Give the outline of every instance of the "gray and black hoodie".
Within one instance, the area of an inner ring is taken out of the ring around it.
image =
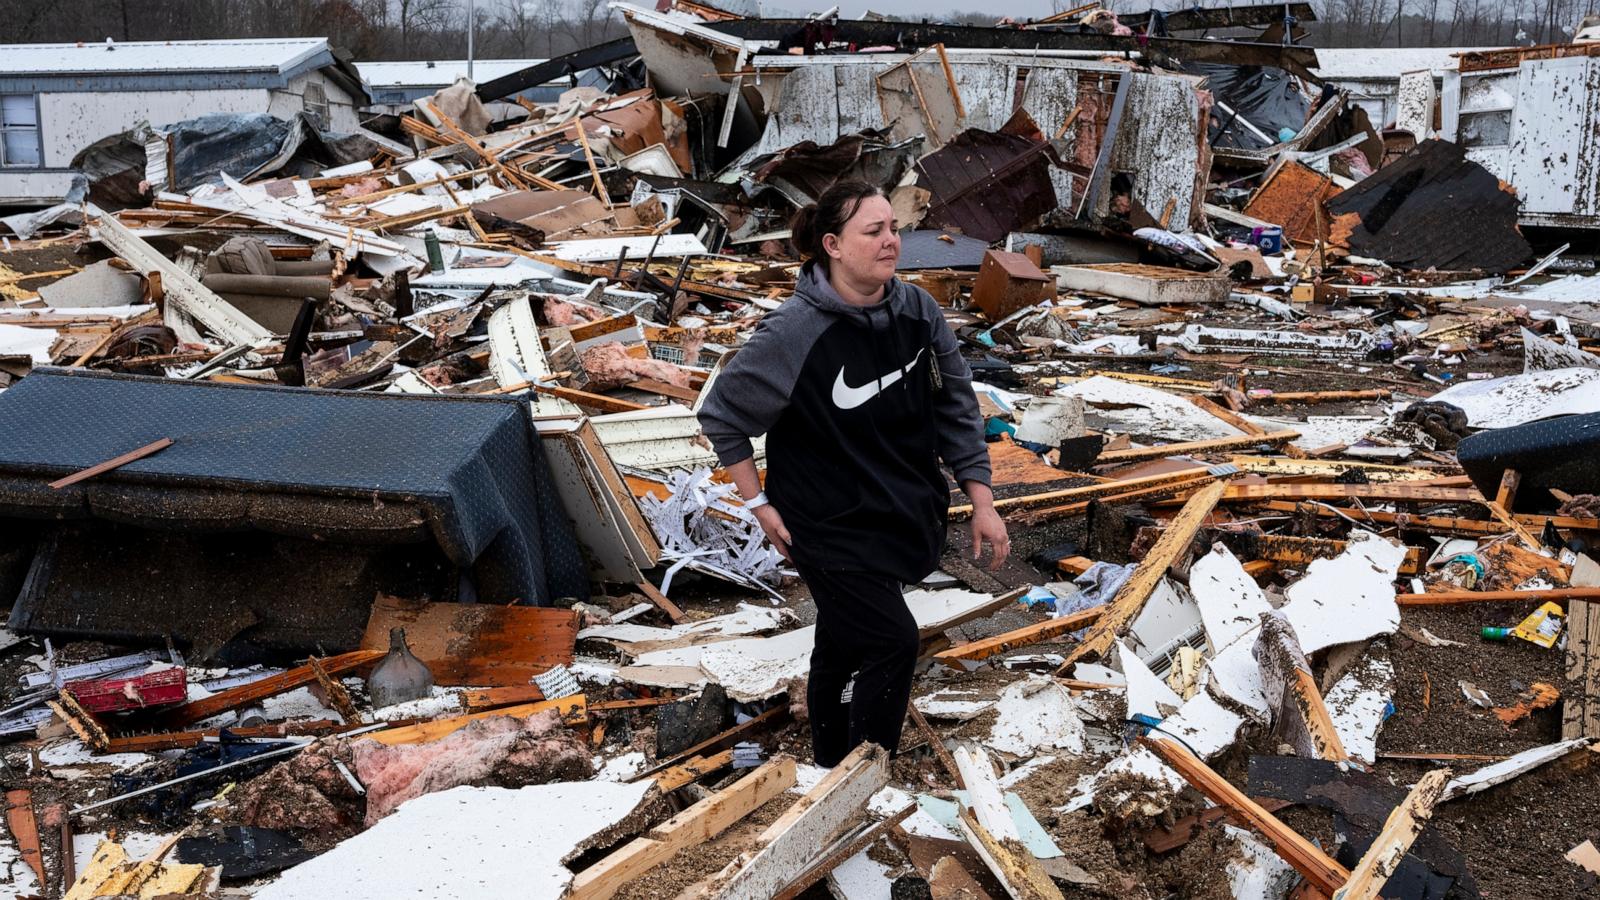
[[[983,423],[971,385],[971,373],[935,300],[924,290],[891,278],[883,301],[868,307],[852,306],[839,297],[814,262],[803,267],[793,297],[763,318],[753,335],[716,379],[698,417],[723,466],[752,456],[751,436],[768,435],[766,492],[791,533],[796,562],[819,569],[875,572],[915,584],[933,570],[943,549],[949,493],[939,462],[947,464],[957,480],[991,481]]]

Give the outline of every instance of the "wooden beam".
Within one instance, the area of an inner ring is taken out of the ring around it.
[[[1481,497],[1476,490],[1468,488],[1433,486],[1405,482],[1366,484],[1331,484],[1275,482],[1266,484],[1254,483],[1238,483],[1229,485],[1223,501],[1285,499],[1322,500],[1355,498],[1438,503],[1470,503],[1481,502]]]
[[[145,753],[171,749],[183,749],[193,747],[219,736],[222,729],[169,732],[143,735],[132,735],[110,738],[105,749],[105,753]],[[228,727],[231,736],[243,738],[280,738],[294,736],[327,734],[364,727],[360,725],[342,724],[332,719],[320,719],[278,723],[259,726]]]
[[[1493,500],[1486,498],[1482,501],[1493,517],[1504,525],[1517,536],[1519,540],[1531,550],[1538,552],[1542,549],[1542,542],[1527,529],[1510,511],[1520,482],[1520,475],[1515,469],[1505,469],[1496,496]]]
[[[691,404],[699,400],[699,392],[691,388],[682,387],[658,380],[645,378],[638,378],[625,386],[683,401]]]
[[[1287,392],[1277,392],[1261,397],[1250,398],[1252,403],[1263,404],[1323,403],[1364,401],[1388,399],[1392,393],[1386,389],[1370,389],[1366,390]]]
[[[780,891],[772,900],[794,900],[853,856],[866,850],[920,808],[917,803],[909,803],[897,812],[884,819],[857,828],[836,841],[825,850],[820,858]]]
[[[1237,413],[1222,406],[1202,395],[1190,395],[1189,401],[1198,408],[1227,423],[1248,435],[1263,435],[1269,433],[1266,429],[1244,418]]]
[[[586,720],[586,698],[579,694],[569,697],[467,714],[417,723],[370,733],[364,736],[387,746],[426,743],[437,740],[464,728],[473,721],[499,716],[522,718],[548,710],[556,710],[567,723],[580,722]]]
[[[175,441],[164,437],[121,455],[76,472],[48,484],[51,489],[60,489],[83,481],[149,456],[172,445]]]
[[[698,757],[658,773],[653,778],[659,790],[663,793],[672,791],[698,780],[708,774],[726,767],[732,763],[733,751],[729,749],[708,756]]]
[[[581,407],[598,410],[605,413],[637,411],[652,408],[647,405],[581,390],[560,386],[534,383],[532,387],[537,392],[569,401]]]
[[[789,704],[785,703],[767,710],[755,717],[726,730],[681,752],[677,755],[661,762],[656,766],[629,779],[632,783],[649,777],[694,757],[727,748],[766,728],[780,724],[789,718]]]
[[[1079,660],[1102,657],[1116,639],[1136,617],[1169,568],[1187,552],[1192,539],[1227,488],[1226,482],[1216,481],[1193,494],[1118,591],[1090,632],[1056,672],[1061,675]]]
[[[639,582],[637,586],[649,601],[663,612],[673,623],[679,624],[688,620],[682,609],[665,596],[657,587],[648,582]]]
[[[913,722],[922,733],[939,761],[958,789],[965,789],[965,784],[959,769],[949,751],[944,745],[940,735],[934,730],[920,710],[913,704],[908,704],[908,712]]]
[[[1249,823],[1234,810],[1223,806],[1215,806],[1201,812],[1183,818],[1166,827],[1156,826],[1145,832],[1141,839],[1150,852],[1159,854],[1166,853],[1185,845],[1204,827],[1225,818],[1236,826],[1249,827]],[[1274,812],[1292,805],[1289,801],[1272,798],[1251,798],[1265,811]]]
[[[1004,513],[1029,507],[1068,502],[1083,502],[1126,493],[1143,488],[1176,484],[1182,485],[1197,478],[1208,477],[1203,467],[1198,466],[1191,470],[1107,481],[1085,486],[1052,490],[1039,493],[996,500],[994,504],[997,511]],[[971,515],[973,508],[970,504],[950,506],[947,513],[953,517]]]
[[[1179,742],[1166,738],[1143,737],[1140,741],[1212,801],[1231,810],[1267,839],[1277,853],[1319,891],[1330,896],[1349,881],[1350,872],[1316,846],[1282,822],[1214,771]]]
[[[1200,454],[1243,449],[1265,444],[1284,444],[1300,438],[1300,432],[1287,430],[1256,435],[1247,435],[1186,442],[1180,442],[1151,447],[1102,452],[1095,462],[1096,466],[1160,459],[1175,456]]]
[[[1583,737],[1600,738],[1600,599],[1573,600],[1568,604],[1565,672],[1568,683],[1573,686],[1568,691],[1564,702],[1562,739]]]
[[[1250,542],[1256,553],[1256,558],[1293,567],[1302,570],[1315,559],[1331,559],[1343,553],[1349,544],[1345,540],[1262,534],[1252,538]],[[1414,575],[1421,571],[1422,564],[1421,549],[1409,546],[1399,569],[1399,575]]]
[[[312,665],[307,664],[179,706],[160,715],[157,721],[161,727],[175,729],[308,685],[318,679]],[[386,654],[387,650],[358,650],[320,660],[319,665],[327,675],[337,676],[375,663]]]
[[[1335,461],[1312,459],[1301,460],[1273,457],[1234,455],[1228,460],[1243,472],[1273,476],[1307,476],[1331,478],[1353,471],[1359,471],[1371,482],[1421,481],[1434,479],[1437,472],[1425,468],[1353,461]]]
[[[977,662],[1017,648],[1047,641],[1095,624],[1108,607],[1098,605],[1064,616],[1048,619],[988,638],[960,645],[934,655],[932,659],[958,670],[965,670],[964,662]]]
[[[1121,504],[1182,496],[1194,489],[1213,482],[1217,478],[1198,468],[1190,471],[1193,477],[1100,497],[1094,501],[1083,501],[1016,512],[1005,516],[1007,520],[1030,526],[1065,516],[1083,514],[1092,502],[1107,504]]]
[[[568,900],[600,900],[615,895],[624,884],[636,879],[682,852],[712,839],[794,785],[796,781],[795,759],[790,756],[780,756],[766,763],[732,785],[696,803],[577,874],[565,895]]]
[[[721,871],[685,892],[687,896],[723,900],[768,900],[805,871],[819,849],[851,822],[858,820],[871,797],[889,782],[888,752],[874,744],[862,744],[826,774],[816,786],[762,832],[751,849],[740,854]]]
[[[1600,600],[1600,587],[1582,587],[1578,588],[1560,588],[1522,591],[1513,590],[1491,591],[1446,591],[1434,593],[1406,593],[1397,595],[1396,601],[1399,606],[1435,606],[1482,602],[1541,602],[1550,601],[1563,602],[1575,600]]]
[[[1452,535],[1474,537],[1504,533],[1504,527],[1496,523],[1479,520],[1450,517],[1416,516],[1383,511],[1333,507],[1315,503],[1300,503],[1278,500],[1270,500],[1256,505],[1264,509],[1283,512],[1307,512],[1323,518],[1339,518],[1341,513],[1352,520],[1386,524],[1398,524],[1402,522],[1409,528]]]
[[[1279,732],[1299,754],[1341,763],[1348,760],[1348,755],[1334,726],[1318,685],[1292,626],[1279,612],[1262,615],[1260,628],[1252,653],[1261,670],[1266,700],[1275,707],[1273,717]]]
[[[545,699],[541,689],[535,684],[508,686],[465,690],[460,693],[463,707],[469,711],[477,711],[512,705],[541,701]]]
[[[1450,769],[1440,769],[1425,773],[1405,799],[1389,816],[1382,830],[1353,870],[1345,884],[1332,894],[1332,900],[1377,900],[1380,890],[1400,865],[1411,846],[1424,829],[1450,778]]]
[[[17,847],[20,859],[34,871],[40,889],[46,889],[49,884],[44,867],[37,823],[32,803],[32,792],[26,789],[13,789],[5,792],[5,817],[7,826]],[[63,852],[71,853],[70,847]]]

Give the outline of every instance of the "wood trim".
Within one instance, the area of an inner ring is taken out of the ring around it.
[[[1180,442],[1151,447],[1104,452],[1095,460],[1095,465],[1099,466],[1213,452],[1244,449],[1264,444],[1284,444],[1298,439],[1301,433],[1291,430],[1186,442]]]
[[[1108,608],[1102,604],[1064,616],[1048,619],[989,638],[971,642],[934,654],[933,659],[954,669],[965,670],[962,661],[977,662],[1017,648],[1047,641],[1094,624]]]
[[[211,717],[310,684],[318,678],[312,666],[307,664],[179,706],[160,716],[158,720],[160,727],[177,729]],[[328,675],[335,676],[375,663],[387,654],[385,650],[358,650],[319,660],[320,669]]]
[[[1187,552],[1191,541],[1228,486],[1225,482],[1217,481],[1196,492],[1173,519],[1119,590],[1091,631],[1056,672],[1063,675],[1076,662],[1089,657],[1098,658],[1104,654],[1119,635],[1136,617],[1169,568]]]

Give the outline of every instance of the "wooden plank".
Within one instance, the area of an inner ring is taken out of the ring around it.
[[[732,763],[733,751],[729,749],[708,756],[698,757],[663,771],[654,776],[654,780],[659,790],[663,793],[675,790],[695,781],[707,774],[724,768]]]
[[[52,482],[48,486],[52,489],[60,489],[83,481],[149,456],[173,444],[173,440],[164,437],[129,452],[74,473]]]
[[[937,860],[925,875],[932,900],[992,900],[990,896],[954,856],[944,856]]]
[[[1248,435],[1259,435],[1268,434],[1267,430],[1230,410],[1201,395],[1192,395],[1188,398],[1193,405],[1236,428]]]
[[[1306,404],[1379,400],[1388,399],[1392,393],[1386,389],[1368,389],[1364,390],[1290,392],[1277,392],[1261,397],[1250,398],[1253,403],[1268,404],[1288,404],[1299,403]]]
[[[1166,853],[1185,845],[1203,828],[1225,818],[1232,824],[1246,828],[1250,824],[1234,810],[1223,806],[1215,806],[1198,813],[1185,817],[1166,827],[1157,826],[1144,833],[1141,840],[1151,852],[1159,854]],[[1251,798],[1262,808],[1268,812],[1275,812],[1292,805],[1289,801],[1272,798]]]
[[[783,887],[803,873],[819,848],[861,815],[870,797],[889,782],[888,753],[874,744],[862,744],[826,774],[816,786],[762,832],[752,849],[740,854],[720,872],[686,892],[689,896],[727,900],[769,900]]]
[[[1340,518],[1342,514],[1352,520],[1386,524],[1397,524],[1402,521],[1410,528],[1443,534],[1471,537],[1502,534],[1505,530],[1501,524],[1479,520],[1449,517],[1403,515],[1398,513],[1366,509],[1343,508],[1314,503],[1298,503],[1280,500],[1271,500],[1255,505],[1268,510],[1286,512],[1303,512],[1326,518]]]
[[[1531,602],[1589,600],[1600,600],[1600,587],[1581,587],[1519,591],[1513,590],[1491,591],[1450,591],[1417,594],[1413,593],[1397,594],[1396,603],[1402,606],[1429,606],[1484,602]]]
[[[1256,551],[1257,558],[1293,567],[1302,570],[1315,559],[1331,559],[1343,553],[1349,544],[1343,540],[1262,534],[1251,539],[1251,544]],[[1409,547],[1399,569],[1400,575],[1414,575],[1421,571],[1422,560],[1420,547]]]
[[[913,704],[908,704],[908,712],[913,722],[928,742],[936,757],[958,789],[964,789],[965,783],[958,767],[939,734],[934,730],[920,710]]]
[[[1264,500],[1283,499],[1322,500],[1355,498],[1447,503],[1468,503],[1481,502],[1481,497],[1475,489],[1424,485],[1403,482],[1368,484],[1327,484],[1274,482],[1265,484],[1255,483],[1242,483],[1229,485],[1224,501],[1260,499]]]
[[[104,753],[147,753],[161,750],[190,748],[218,737],[222,729],[209,729],[114,737],[108,740]],[[363,727],[356,724],[342,723],[329,719],[319,719],[278,723],[259,726],[231,727],[227,729],[231,736],[243,738],[279,738],[295,736],[328,734]]]
[[[1024,586],[1012,589],[995,595],[989,600],[944,618],[920,625],[918,629],[920,639],[926,641],[939,636],[948,630],[978,619],[986,618],[1018,601],[1031,587]]]
[[[5,792],[5,817],[7,826],[18,849],[20,859],[34,871],[39,886],[43,888],[49,884],[43,863],[36,817],[33,808],[31,791],[26,789],[13,789]]]
[[[1350,879],[1350,872],[1316,846],[1282,822],[1214,771],[1179,742],[1166,738],[1144,737],[1140,741],[1212,801],[1231,810],[1267,839],[1278,854],[1318,890],[1330,896]]]
[[[451,686],[521,686],[556,665],[572,663],[577,630],[577,616],[571,609],[414,601],[380,595],[373,605],[361,646],[368,650],[387,649],[390,628],[404,628],[411,652],[430,668],[436,684]]]
[[[732,727],[685,750],[671,758],[660,762],[654,767],[631,778],[630,782],[649,777],[696,756],[730,747],[766,728],[778,725],[789,718],[789,706],[785,703],[767,710],[755,717]]]
[[[1168,473],[1117,480],[1111,480],[1085,486],[1047,491],[1039,493],[997,500],[993,502],[997,511],[1004,513],[1029,507],[1070,502],[1083,502],[1126,493],[1143,488],[1183,483],[1205,475],[1205,468],[1197,466],[1194,470]],[[947,512],[952,517],[970,515],[973,509],[970,504],[952,505]]]
[[[637,411],[651,408],[650,406],[609,396],[561,386],[534,383],[532,387],[537,392],[569,401],[581,407],[607,413]]]
[[[176,729],[312,683],[317,679],[313,668],[307,664],[179,706],[160,715],[157,721],[162,728]],[[375,663],[386,654],[386,650],[358,650],[320,660],[320,666],[326,674],[336,676]]]
[[[1406,798],[1388,817],[1382,830],[1353,870],[1348,881],[1332,895],[1332,900],[1377,900],[1381,889],[1402,862],[1411,846],[1426,826],[1451,774],[1449,768],[1427,772],[1416,784]]]
[[[1565,655],[1565,674],[1568,686],[1565,692],[1562,739],[1583,737],[1600,738],[1600,599],[1573,600],[1568,606],[1567,627],[1568,631]]]
[[[1520,475],[1516,470],[1507,469],[1503,473],[1496,497],[1492,499],[1484,498],[1482,502],[1496,520],[1500,522],[1516,535],[1521,542],[1531,550],[1537,552],[1542,549],[1542,542],[1521,522],[1510,512],[1520,481]]]
[[[585,721],[587,712],[585,697],[580,694],[558,699],[490,710],[412,724],[370,733],[364,737],[389,746],[432,742],[464,728],[473,721],[499,716],[523,718],[548,710],[556,710],[567,723]]]
[[[1300,432],[1287,430],[1256,435],[1247,435],[1186,442],[1180,442],[1151,447],[1102,452],[1095,462],[1097,466],[1166,458],[1172,456],[1194,455],[1249,448],[1264,444],[1284,444],[1300,438]]]
[[[1186,496],[1189,491],[1212,482],[1216,477],[1208,474],[1202,469],[1189,470],[1198,476],[1165,484],[1099,497],[1098,502],[1105,504],[1119,504],[1182,496]],[[1031,526],[1063,516],[1084,514],[1092,500],[1027,510],[1005,516],[1008,520]]]
[[[1169,568],[1187,552],[1191,541],[1228,486],[1225,482],[1217,481],[1196,492],[1173,519],[1148,553],[1139,561],[1135,570],[1119,590],[1091,631],[1058,670],[1057,674],[1065,673],[1077,662],[1089,657],[1100,658],[1126,627],[1131,624]]]
[[[648,582],[639,582],[637,586],[649,601],[661,610],[673,623],[678,624],[687,621],[687,617],[684,612],[655,586]]]
[[[1311,459],[1296,460],[1283,458],[1233,455],[1229,461],[1244,472],[1273,476],[1307,476],[1331,478],[1353,471],[1359,471],[1371,482],[1388,482],[1430,480],[1437,475],[1432,469],[1355,461],[1334,461]]]
[[[973,662],[980,661],[1017,648],[1050,640],[1095,624],[1107,609],[1106,605],[1097,605],[1065,616],[1048,619],[985,639],[960,645],[933,655],[934,660],[955,669],[966,670],[961,661]]]
[[[917,803],[909,803],[893,815],[851,832],[826,849],[820,858],[780,891],[772,900],[794,900],[853,856],[864,851],[915,812],[919,808]]]
[[[535,684],[507,686],[461,691],[462,706],[469,711],[476,711],[511,705],[535,702],[545,699],[541,689]]]
[[[796,773],[794,757],[780,756],[759,767],[734,784],[694,804],[576,875],[566,895],[569,900],[600,900],[614,895],[624,884],[641,876],[680,853],[713,838],[795,784]]]
[[[626,386],[636,389],[687,402],[692,404],[699,399],[699,392],[691,388],[682,387],[658,380],[643,378],[638,378]]]

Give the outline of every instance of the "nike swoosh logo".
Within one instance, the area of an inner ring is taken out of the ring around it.
[[[910,363],[883,376],[858,387],[849,386],[845,379],[844,366],[840,369],[832,388],[832,399],[836,407],[842,410],[848,410],[861,406],[883,390],[895,384],[915,367],[925,349],[919,350]]]

